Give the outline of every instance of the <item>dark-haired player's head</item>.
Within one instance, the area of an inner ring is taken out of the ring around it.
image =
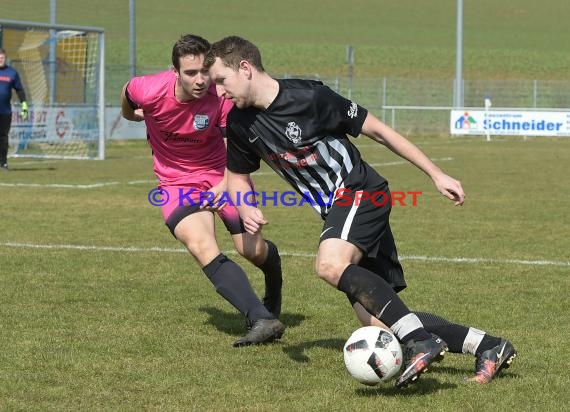
[[[177,79],[176,96],[181,100],[187,100],[198,99],[206,95],[210,84],[210,80],[209,71],[203,65],[205,56],[211,46],[209,42],[200,36],[189,34],[183,35],[175,44],[172,51],[172,60],[173,70]]]
[[[174,45],[172,51],[172,64],[176,71],[180,71],[180,59],[185,56],[190,55],[197,56],[206,54],[210,49],[211,45],[207,40],[199,36],[191,34],[187,34],[182,36]]]

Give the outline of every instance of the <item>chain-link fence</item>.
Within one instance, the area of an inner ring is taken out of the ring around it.
[[[351,79],[347,77],[323,77],[307,74],[272,73],[273,76],[281,78],[303,78],[320,80],[340,94],[357,102],[388,124],[406,134],[449,134],[450,111],[453,105],[454,79],[367,78],[355,77]],[[483,108],[485,99],[490,98],[494,108],[521,108],[552,109],[570,109],[570,81],[538,80],[464,80],[464,107]],[[129,68],[125,66],[115,74],[116,78],[125,78],[125,71]],[[152,73],[166,68],[147,68],[142,69],[142,73]]]
[[[367,108],[379,118],[406,134],[414,134],[435,133],[448,134],[450,110],[453,104],[454,79],[358,78],[334,77],[320,79],[326,84],[344,96],[348,97]],[[464,80],[464,107],[483,108],[485,99],[491,99],[494,108],[511,108],[566,109],[570,111],[570,81],[536,80]]]
[[[454,79],[372,78],[340,76],[320,79],[341,94],[357,102],[388,123],[405,133],[449,133],[449,109],[453,104]],[[57,22],[105,27],[108,52],[115,60],[107,59],[105,89],[107,105],[118,106],[121,87],[130,77],[132,68],[129,64],[129,1],[117,2],[102,0],[94,7],[94,3],[79,2],[75,0],[57,0]],[[570,108],[570,80],[556,81],[538,80],[464,80],[464,106],[469,107],[483,107],[484,99],[491,98],[494,108],[548,108],[563,109]],[[50,18],[50,6],[55,0],[30,0],[29,4],[20,0],[2,0],[2,18],[48,22]],[[137,74],[146,74],[166,69],[168,67],[143,67],[139,65],[136,69]],[[310,74],[292,75],[281,73],[271,73],[277,77],[315,77]],[[141,8],[138,12],[149,13]]]

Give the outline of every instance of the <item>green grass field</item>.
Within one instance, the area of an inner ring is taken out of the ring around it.
[[[263,209],[270,222],[263,232],[281,247],[285,272],[284,309],[282,319],[289,326],[281,342],[259,347],[235,349],[230,345],[243,331],[243,319],[217,295],[197,265],[163,226],[160,211],[147,202],[148,191],[154,187],[149,150],[143,142],[112,142],[105,161],[43,161],[12,159],[12,172],[0,175],[3,223],[0,250],[0,410],[45,411],[79,410],[320,411],[367,410],[548,410],[557,411],[569,408],[567,361],[570,253],[568,246],[568,169],[570,150],[568,139],[468,139],[430,138],[415,142],[451,174],[461,179],[467,194],[466,206],[457,209],[435,192],[425,176],[367,138],[356,141],[369,162],[389,179],[393,191],[423,191],[416,206],[394,206],[392,224],[410,287],[401,294],[412,308],[429,311],[512,339],[520,355],[504,376],[485,387],[464,385],[462,379],[473,372],[474,358],[451,353],[416,385],[400,392],[390,384],[368,388],[350,378],[342,363],[342,343],[358,325],[343,295],[316,278],[312,264],[322,223],[309,207],[268,206]],[[284,191],[289,188],[266,168],[255,179],[259,190]],[[232,255],[246,268],[258,292],[262,290],[261,273],[237,256]],[[232,254],[228,235],[218,226],[219,243]]]

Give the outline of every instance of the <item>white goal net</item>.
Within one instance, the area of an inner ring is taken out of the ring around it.
[[[103,159],[105,147],[104,123],[104,33],[102,29],[91,27],[55,25],[27,22],[0,20],[0,46],[6,50],[9,62],[19,73],[25,90],[29,108],[29,119],[22,119],[19,114],[19,100],[13,95],[13,111],[10,135],[10,157],[37,157],[83,159]]]

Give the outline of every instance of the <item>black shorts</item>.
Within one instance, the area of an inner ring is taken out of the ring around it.
[[[345,191],[342,197],[337,196],[325,220],[320,238],[320,242],[326,239],[333,238],[343,239],[359,248],[363,253],[363,257],[359,265],[372,271],[383,277],[396,291],[403,290],[406,286],[402,267],[399,261],[396,246],[389,222],[389,217],[391,210],[391,197],[387,182],[369,167],[365,181],[358,187]],[[369,198],[365,199],[363,193],[367,193]]]
[[[376,257],[372,257],[364,256],[358,265],[379,275],[397,292],[401,291],[407,287],[402,267],[399,261],[395,242],[389,224],[380,239],[378,251]]]

